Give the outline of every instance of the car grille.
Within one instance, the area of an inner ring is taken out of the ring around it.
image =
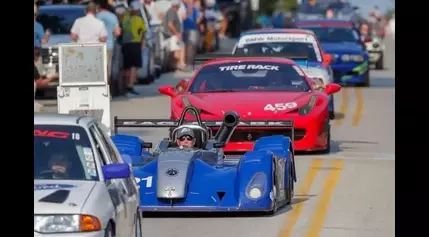
[[[42,48],[41,51],[40,56],[41,54],[42,62],[43,64],[47,64],[52,63],[57,64],[58,62],[59,55],[58,54],[58,48],[54,48],[50,47],[51,48]]]
[[[292,133],[292,130],[236,130],[233,134],[230,139],[231,142],[253,142],[261,138],[261,137],[268,136],[281,135],[289,137],[291,137]],[[297,141],[303,139],[303,138],[306,134],[306,130],[304,129],[295,129],[294,132],[294,140]],[[216,133],[215,129],[213,132]]]

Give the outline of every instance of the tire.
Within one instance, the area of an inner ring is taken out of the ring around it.
[[[330,120],[334,120],[335,118],[335,114],[334,107],[335,109],[334,104],[334,100],[332,99],[333,100],[329,100],[330,107],[331,105],[333,109],[332,111],[329,111],[329,118]]]
[[[140,237],[142,236],[142,232],[141,223],[142,213],[139,211],[137,211],[136,216],[135,231],[134,231],[135,233],[135,237]]]
[[[358,84],[358,86],[365,87],[369,87],[370,85],[370,71],[368,68],[368,70],[364,75],[364,80],[363,82]]]
[[[331,147],[330,143],[331,137],[331,129],[330,125],[328,125],[328,129],[327,144],[326,148],[321,151],[322,154],[326,154],[330,153]]]
[[[104,237],[115,237],[115,235],[112,224],[109,222],[105,230],[105,232]]]
[[[287,205],[291,205],[293,199],[294,193],[294,185],[293,172],[293,164],[291,160],[291,164],[289,174],[289,188],[286,194],[287,201],[286,203]]]
[[[383,70],[384,68],[384,55],[382,52],[381,55],[379,59],[375,64],[375,69],[379,70]]]
[[[268,215],[275,215],[278,209],[277,200],[278,189],[276,183],[277,183],[276,176],[275,164],[273,161],[272,176],[272,181],[273,185],[272,186],[273,198],[272,203],[273,201],[273,206],[272,210],[268,211]]]

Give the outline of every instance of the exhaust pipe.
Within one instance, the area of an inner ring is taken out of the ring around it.
[[[234,111],[231,111],[224,114],[223,122],[221,126],[216,134],[215,139],[217,143],[226,145],[227,144],[235,129],[238,125],[240,121],[240,117],[238,113]]]

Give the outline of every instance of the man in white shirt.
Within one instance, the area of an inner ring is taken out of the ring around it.
[[[97,8],[95,3],[89,2],[86,8],[86,16],[76,19],[72,27],[71,32],[71,36],[72,40],[78,43],[95,43],[106,42],[107,38],[107,31],[103,22],[96,18]]]

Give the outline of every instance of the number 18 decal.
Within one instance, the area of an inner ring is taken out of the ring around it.
[[[135,178],[138,185],[139,186],[140,186],[140,182],[142,181],[146,181],[146,188],[148,188],[152,187],[153,177],[154,176],[149,176],[145,178],[140,178],[142,179],[135,177],[137,178]]]
[[[264,111],[281,111],[294,108],[297,107],[297,103],[295,102],[292,102],[288,103],[277,103],[273,105],[272,104],[268,104],[264,107]]]

